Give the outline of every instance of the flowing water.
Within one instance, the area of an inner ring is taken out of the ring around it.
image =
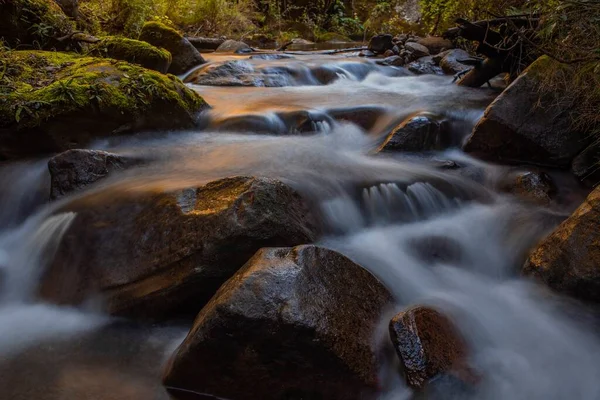
[[[199,118],[202,129],[97,142],[92,147],[147,159],[146,163],[53,204],[47,204],[49,178],[45,160],[4,166],[0,171],[0,365],[0,399],[169,399],[160,382],[161,367],[189,329],[188,322],[148,325],[109,318],[88,305],[74,309],[42,303],[35,296],[38,280],[76,214],[68,211],[70,205],[109,202],[120,196],[133,196],[149,191],[182,189],[227,176],[256,175],[279,178],[293,186],[316,205],[327,233],[318,243],[341,252],[375,274],[395,296],[399,310],[411,304],[432,304],[450,315],[470,346],[473,364],[483,379],[468,399],[600,399],[599,343],[592,316],[580,306],[558,298],[518,276],[528,249],[554,228],[582,199],[568,183],[560,186],[559,199],[548,208],[533,206],[496,191],[497,182],[510,172],[509,168],[490,165],[471,158],[454,149],[417,155],[401,154],[390,155],[374,154],[391,127],[416,112],[428,111],[449,120],[452,134],[448,147],[458,147],[497,91],[459,88],[446,76],[413,76],[405,70],[379,66],[351,55],[316,55],[308,53],[282,59],[213,55],[210,63],[185,78],[214,107]],[[413,395],[390,370],[382,369],[383,400],[408,399]],[[450,162],[477,173],[464,174],[439,167]],[[376,340],[386,340],[381,332],[373,332]]]

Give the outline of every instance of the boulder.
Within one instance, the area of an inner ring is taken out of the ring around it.
[[[430,37],[423,38],[418,40],[417,43],[424,46],[428,49],[430,54],[437,54],[445,50],[453,49],[454,47],[453,43],[449,40],[441,37],[429,36]]]
[[[177,75],[183,74],[197,66],[205,63],[204,59],[195,47],[177,31],[159,22],[151,21],[153,22],[146,22],[142,28],[140,35],[139,40],[147,42],[154,46],[165,49],[171,53],[172,57],[172,62],[168,72]]]
[[[61,152],[74,148],[83,148],[96,139],[144,131],[192,128],[195,124],[197,114],[208,107],[201,97],[187,87],[175,76],[165,75],[123,62],[93,57],[80,57],[73,54],[38,51],[13,51],[0,53],[0,64],[8,65],[1,84],[10,90],[0,97],[0,160],[39,156],[44,154]]]
[[[371,398],[377,389],[380,355],[373,336],[383,312],[392,301],[391,296],[375,277],[345,257],[333,251],[313,246],[301,246],[294,248],[276,248],[262,249],[232,278],[224,285],[199,314],[190,333],[168,363],[164,376],[164,383],[168,386],[233,400],[256,399],[316,399],[347,400]]]
[[[571,170],[577,178],[588,186],[592,187],[600,183],[600,141],[596,140],[578,155],[574,159],[571,166]]]
[[[51,188],[50,199],[54,200],[73,193],[119,171],[120,171],[137,164],[141,161],[127,157],[102,151],[75,149],[77,150],[69,150],[54,157],[49,160],[48,164],[51,180]]]
[[[591,193],[583,204],[532,252],[523,269],[524,274],[537,279],[556,291],[584,301],[600,303],[600,187]]]
[[[446,139],[444,134],[446,133],[447,123],[431,113],[422,113],[412,116],[404,121],[390,133],[384,142],[379,148],[379,152],[401,151],[410,152],[419,152],[437,150],[444,148]]]
[[[416,42],[408,42],[405,44],[405,48],[411,56],[411,59],[415,60],[421,58],[421,57],[425,57],[430,55],[428,48]]]
[[[377,64],[381,65],[390,66],[396,66],[400,67],[405,65],[404,63],[404,59],[401,57],[396,55],[392,55],[392,56],[386,58],[382,60],[376,60]]]
[[[306,204],[296,192],[286,185],[276,180],[246,177],[235,177],[212,182],[202,187],[175,192],[141,195],[137,197],[124,197],[94,202],[93,197],[69,203],[59,211],[76,211],[77,216],[65,235],[54,260],[44,275],[40,291],[43,298],[59,304],[77,304],[91,297],[100,296],[109,314],[148,318],[171,317],[189,312],[195,315],[221,285],[229,278],[259,249],[265,246],[291,246],[314,241],[317,229]]]
[[[193,37],[185,37],[198,51],[215,50],[222,44],[225,42],[225,39],[217,38]]]
[[[456,74],[463,71],[472,69],[474,67],[467,65],[463,64],[457,60],[469,59],[470,57],[469,53],[464,50],[460,49],[453,49],[440,54],[440,56],[443,54],[439,62],[439,66],[442,68],[445,73],[450,74]]]
[[[391,50],[394,46],[393,39],[392,35],[386,34],[381,34],[372,37],[367,48],[371,51],[377,54],[383,54],[387,50]]]
[[[171,64],[172,58],[170,53],[164,49],[153,46],[146,42],[115,36],[103,38],[89,48],[90,55],[111,58],[124,61],[166,74]]]
[[[394,50],[386,50],[384,54],[382,55],[387,58],[394,56],[396,54],[392,51]]]
[[[52,0],[10,0],[8,1],[0,1],[0,38],[4,44],[12,48],[33,48],[50,49],[55,48],[64,49],[66,45],[57,39],[73,33],[74,25],[60,7]]]
[[[500,184],[500,190],[514,195],[525,201],[544,206],[550,205],[557,191],[557,189],[551,177],[547,173],[536,171],[521,171],[510,173]]]
[[[563,68],[547,57],[542,57],[535,62],[518,77],[487,109],[464,146],[465,151],[498,161],[520,162],[558,167],[570,167],[573,158],[586,148],[591,139],[584,134],[573,129],[570,109],[560,104],[561,93],[540,92],[540,78],[545,74],[551,73],[556,68]]]
[[[431,56],[425,56],[427,57],[422,57],[417,60],[412,62],[408,64],[408,70],[418,75],[430,74],[437,75],[443,75],[443,70],[438,66],[436,64]]]
[[[408,309],[398,314],[390,321],[389,330],[391,339],[400,360],[402,371],[408,385],[413,389],[422,390],[435,379],[445,375],[450,375],[468,384],[476,383],[478,379],[477,375],[467,364],[468,350],[465,342],[450,320],[441,313],[434,309],[422,306],[417,306]]]
[[[214,52],[228,52],[238,54],[250,53],[253,51],[252,48],[245,43],[240,41],[230,40],[225,40]]]

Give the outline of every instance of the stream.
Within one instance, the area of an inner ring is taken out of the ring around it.
[[[375,275],[392,292],[399,311],[411,304],[432,305],[449,315],[470,347],[471,361],[483,379],[467,399],[580,400],[600,399],[600,344],[594,318],[582,306],[553,295],[518,275],[528,250],[562,221],[586,196],[574,183],[557,172],[549,171],[560,185],[558,199],[547,207],[536,206],[499,191],[497,183],[514,169],[476,160],[458,149],[502,86],[494,81],[495,88],[470,89],[453,85],[451,76],[415,75],[403,68],[385,67],[351,53],[334,55],[300,52],[289,57],[208,54],[206,64],[182,78],[213,107],[200,117],[198,130],[143,135],[99,141],[89,148],[146,159],[146,163],[53,203],[48,202],[50,180],[46,158],[0,166],[0,326],[0,398],[52,400],[81,399],[116,400],[172,400],[161,384],[162,367],[192,326],[186,318],[160,323],[144,323],[106,316],[92,299],[77,308],[44,303],[36,297],[37,284],[77,213],[67,211],[71,204],[103,204],[121,196],[189,188],[225,177],[241,175],[272,177],[289,184],[316,206],[326,233],[316,244],[339,251]],[[393,127],[416,113],[427,112],[447,119],[451,134],[443,149],[417,154],[375,152]],[[382,400],[411,399],[413,395],[390,366],[382,366]],[[417,249],[442,247],[442,257]],[[373,333],[375,340],[385,340],[385,329]],[[478,174],[460,174],[462,168]],[[440,168],[449,163],[461,168]],[[191,399],[210,398],[191,394]]]

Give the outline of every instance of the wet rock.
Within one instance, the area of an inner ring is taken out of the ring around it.
[[[5,45],[14,48],[18,46],[26,46],[31,48],[35,43],[35,48],[48,49],[54,48],[65,49],[65,43],[61,43],[57,39],[73,32],[73,24],[57,3],[52,0],[12,0],[8,1],[0,1],[0,37]]]
[[[130,64],[102,58],[84,57],[66,53],[38,51],[14,51],[0,53],[0,63],[8,66],[4,75],[4,82],[8,81],[11,89],[8,94],[0,96],[0,159],[14,159],[62,152],[74,148],[84,148],[94,140],[115,136],[122,136],[142,131],[185,129],[195,126],[197,113],[209,107],[200,96],[172,75],[165,75]]]
[[[171,64],[172,59],[171,54],[167,51],[153,46],[146,42],[119,37],[106,37],[89,47],[89,54],[94,56],[111,58],[128,62],[163,73],[167,73]]]
[[[430,37],[423,38],[418,40],[417,43],[424,46],[428,49],[430,54],[437,54],[445,50],[453,49],[454,47],[453,43],[449,40],[441,37],[429,36]]]
[[[140,318],[172,317],[181,313],[196,313],[224,282],[229,278],[259,249],[266,246],[292,246],[313,241],[317,230],[306,204],[294,190],[279,181],[264,178],[236,177],[212,182],[202,187],[174,192],[121,197],[109,193],[104,197],[90,197],[69,204],[59,211],[75,211],[77,216],[65,235],[54,260],[43,277],[40,292],[45,299],[59,304],[77,304],[91,297],[99,296],[109,313]]]
[[[395,45],[392,49],[393,54],[395,55],[399,55],[400,53],[400,47],[397,45]]]
[[[374,331],[384,310],[392,300],[387,290],[368,272],[336,252],[313,246],[301,246],[293,248],[262,249],[232,278],[219,291],[199,314],[190,333],[168,363],[164,377],[165,385],[232,399],[336,399],[345,400],[371,398],[377,390],[379,351],[373,340]]]
[[[206,62],[196,48],[176,30],[165,25],[159,22],[151,21],[153,22],[146,22],[142,28],[140,35],[139,40],[147,42],[157,47],[165,49],[171,53],[172,57],[172,62],[168,71],[170,73],[177,75],[183,74],[193,68]]]
[[[551,177],[547,174],[543,172],[533,171],[521,171],[515,173],[509,174],[507,178],[500,184],[500,190],[510,193],[526,201],[544,206],[550,205],[557,191],[557,189]]]
[[[394,55],[381,60],[377,60],[377,64],[381,65],[390,66],[404,66],[404,60],[401,56]]]
[[[419,75],[428,74],[443,75],[443,71],[440,67],[436,65],[431,56],[423,57],[415,61],[411,62],[408,66],[409,71]]]
[[[591,187],[592,187],[600,183],[600,141],[595,141],[578,155],[574,159],[571,166],[571,169],[574,175],[582,182]]]
[[[239,41],[231,40],[227,40],[221,44],[214,52],[229,52],[237,54],[241,54],[248,53],[252,52],[252,49],[246,43]]]
[[[394,56],[394,52],[391,50],[386,50],[384,54],[382,55],[387,58],[390,57]]]
[[[379,148],[380,152],[396,151],[419,152],[440,149],[444,148],[447,138],[445,138],[446,127],[447,123],[432,114],[426,113],[418,114],[404,121],[390,133],[385,141]]]
[[[535,278],[560,293],[585,301],[600,303],[600,187],[591,193],[583,204],[533,251],[525,264],[523,271],[525,275]]]
[[[442,376],[453,376],[464,382],[473,383],[477,382],[477,376],[467,364],[467,348],[464,341],[449,319],[438,311],[428,307],[418,306],[401,312],[392,319],[389,326],[390,336],[400,360],[403,373],[407,383],[411,388],[422,390],[433,380]]]
[[[360,57],[375,57],[376,55],[373,51],[369,50],[362,50],[359,54]]]
[[[371,107],[366,106],[362,107],[357,107],[341,109],[334,109],[329,112],[331,117],[339,121],[343,121],[352,123],[362,128],[363,130],[368,131],[373,128],[383,114],[385,113],[383,109],[376,107]]]
[[[382,54],[386,52],[384,51],[391,50],[394,46],[393,39],[392,35],[388,34],[381,34],[372,37],[367,48],[371,51],[377,54]]]
[[[590,139],[585,134],[574,130],[572,126],[570,110],[560,103],[561,93],[540,93],[540,77],[556,68],[555,61],[543,56],[535,62],[504,91],[487,109],[483,117],[475,127],[464,148],[468,152],[493,160],[530,163],[560,167],[570,167],[573,158],[589,145]]]
[[[429,51],[426,47],[415,42],[407,42],[405,45],[405,49],[408,51],[411,56],[412,59],[415,60],[420,58],[425,57],[430,55]]]
[[[104,151],[86,150],[81,150],[77,149],[64,152],[50,159],[48,165],[51,178],[51,188],[50,199],[54,200],[77,191],[98,181],[108,176],[140,163],[142,160],[136,160],[132,158],[110,153]]]
[[[454,49],[443,53],[442,52],[443,56],[438,63],[445,73],[450,74],[456,74],[463,71],[472,69],[474,67],[467,65],[463,64],[457,60],[469,59],[470,57],[469,53],[464,50],[460,49]]]
[[[290,59],[294,59],[295,57],[291,55],[287,54],[267,53],[263,53],[265,54],[256,54],[249,57],[249,59],[268,60],[273,60]]]
[[[246,60],[233,60],[220,64],[214,63],[201,68],[191,73],[185,80],[186,83],[190,82],[198,85],[217,86],[236,86],[259,87],[280,87],[289,85],[289,75],[281,73],[265,73],[260,70],[256,71],[253,65]],[[334,72],[331,73],[337,78]]]

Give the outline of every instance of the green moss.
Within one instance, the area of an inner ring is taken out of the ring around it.
[[[170,65],[172,60],[171,53],[164,49],[153,46],[147,42],[120,37],[111,36],[104,38],[90,49],[90,55],[112,58],[140,65],[144,67],[165,73]]]
[[[22,47],[45,48],[60,47],[61,43],[56,39],[73,32],[73,24],[56,3],[52,0],[14,0],[10,1],[0,0],[0,36],[7,45],[13,48]]]
[[[351,39],[338,33],[332,32],[326,32],[328,33],[318,34],[315,41],[322,42],[336,41],[343,42],[350,42],[353,40]]]
[[[138,116],[148,112],[160,104],[191,114],[206,106],[202,98],[182,84],[178,78],[142,68],[138,66],[114,60],[79,56],[74,54],[40,51],[13,51],[0,54],[0,66],[6,66],[4,74],[0,74],[0,128],[17,124],[17,129],[31,128],[42,125],[52,118],[78,111],[94,112],[100,115],[125,115],[133,121]]]
[[[147,42],[155,46],[164,48],[171,51],[179,45],[183,37],[178,31],[162,23],[155,21],[147,22],[143,25],[139,39],[140,40]]]

